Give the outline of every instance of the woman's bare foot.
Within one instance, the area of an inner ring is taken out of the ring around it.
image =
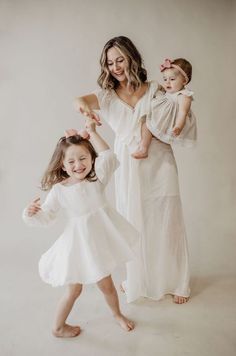
[[[140,147],[138,150],[133,153],[132,152],[132,157],[136,159],[143,159],[148,157],[148,149],[145,147]]]
[[[175,295],[173,298],[174,303],[178,304],[182,304],[187,302],[189,301],[189,297],[186,297]]]
[[[132,331],[135,327],[135,326],[134,322],[128,319],[123,315],[121,314],[119,314],[114,316],[116,320],[124,330],[128,331]]]
[[[54,336],[59,337],[65,337],[63,338],[71,337],[75,337],[79,335],[81,331],[80,327],[78,326],[73,326],[66,324],[65,325],[59,328],[53,330],[52,332]]]

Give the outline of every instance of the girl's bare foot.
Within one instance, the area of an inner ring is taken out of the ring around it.
[[[174,303],[178,304],[182,304],[187,302],[189,301],[189,297],[186,297],[175,295],[173,299]]]
[[[116,320],[124,330],[128,331],[132,331],[135,327],[135,326],[134,322],[128,319],[123,315],[121,314],[119,314],[114,316]]]
[[[78,326],[73,326],[66,324],[65,325],[59,328],[53,330],[52,332],[54,336],[59,337],[65,337],[63,338],[71,337],[75,337],[79,335],[81,331],[80,327]]]
[[[133,153],[132,152],[132,157],[136,159],[143,159],[148,157],[148,152],[147,148],[140,148],[139,150]]]

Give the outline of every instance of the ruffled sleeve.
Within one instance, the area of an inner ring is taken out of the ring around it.
[[[194,92],[188,89],[189,88],[185,88],[177,93],[179,94],[177,95],[181,94],[188,97],[191,97],[192,101],[193,99]]]
[[[100,152],[98,157],[96,158],[95,165],[95,170],[97,177],[102,184],[106,185],[109,181],[112,175],[118,167],[119,166],[119,162],[115,154],[109,149],[108,150]]]
[[[41,209],[38,213],[30,217],[27,213],[27,208],[25,208],[23,212],[22,217],[25,223],[30,226],[47,226],[53,224],[56,219],[57,216],[60,209],[60,203],[59,205],[57,190],[55,184],[47,196],[45,202],[42,204]]]

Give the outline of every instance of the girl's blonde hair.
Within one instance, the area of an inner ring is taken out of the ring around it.
[[[101,73],[98,79],[98,85],[103,89],[116,89],[119,85],[119,81],[111,75],[108,67],[107,58],[107,53],[109,49],[113,47],[118,49],[122,54],[127,61],[128,64],[127,73],[128,84],[135,90],[143,84],[147,79],[147,74],[146,70],[143,66],[143,61],[141,56],[139,52],[135,46],[130,39],[124,36],[120,36],[113,38],[106,43],[103,49],[100,59]]]
[[[95,171],[94,167],[95,161],[97,154],[95,150],[90,142],[79,135],[75,135],[67,138],[65,137],[61,137],[57,144],[48,166],[42,178],[41,183],[41,189],[45,191],[51,189],[53,185],[62,181],[69,177],[66,171],[63,170],[63,162],[67,148],[73,145],[79,145],[83,146],[88,150],[91,155],[92,161],[92,169],[86,177],[87,181],[95,181],[97,180]]]

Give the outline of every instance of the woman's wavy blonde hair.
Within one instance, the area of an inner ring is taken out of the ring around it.
[[[91,155],[92,161],[92,169],[85,178],[89,181],[96,181],[97,179],[94,167],[97,154],[94,148],[90,142],[79,135],[75,135],[67,138],[65,137],[61,137],[57,144],[48,166],[42,178],[41,183],[41,189],[45,191],[51,189],[54,184],[61,182],[69,177],[66,171],[63,170],[63,162],[67,148],[73,145],[79,145],[83,146],[88,150]]]
[[[127,72],[128,85],[132,87],[134,91],[140,87],[147,79],[147,74],[146,70],[143,66],[143,61],[141,56],[137,49],[130,39],[124,36],[121,36],[113,38],[106,43],[103,49],[100,60],[101,69],[101,73],[98,79],[99,86],[103,89],[116,89],[119,85],[119,81],[112,76],[109,70],[107,60],[107,53],[109,49],[113,47],[118,49],[122,54],[127,61],[128,65]]]

